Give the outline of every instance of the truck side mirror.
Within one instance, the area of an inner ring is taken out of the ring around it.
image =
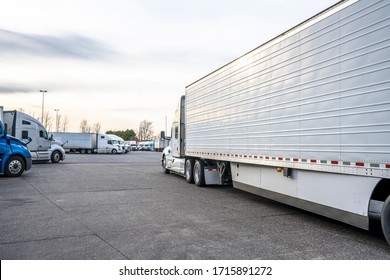
[[[53,134],[51,134],[49,138],[50,141],[54,140],[53,139]]]
[[[165,139],[165,131],[161,131],[160,133],[160,137],[161,139]]]

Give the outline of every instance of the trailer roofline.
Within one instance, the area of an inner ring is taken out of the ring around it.
[[[290,33],[294,30],[322,15],[329,11],[334,9],[344,3],[351,2],[355,2],[359,0],[342,0],[325,9],[311,17],[296,25],[284,32],[276,36],[262,44],[247,52],[233,60],[227,63],[213,71],[202,77],[198,79],[190,84],[186,86],[186,89],[207,77],[213,74],[226,66],[231,64],[245,56],[250,53],[268,44],[273,41],[286,35]]]

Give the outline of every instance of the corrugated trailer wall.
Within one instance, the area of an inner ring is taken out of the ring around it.
[[[360,162],[383,163],[387,165],[390,161],[390,1],[361,0],[363,1],[345,1],[334,7],[294,28],[188,86],[186,90],[186,155],[212,155],[224,158],[237,157],[283,159],[296,158],[303,162],[311,159],[338,160]]]

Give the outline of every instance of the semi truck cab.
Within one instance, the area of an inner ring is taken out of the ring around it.
[[[14,110],[15,111],[4,111],[3,118],[4,116],[4,123],[8,124],[8,129],[7,133],[15,137],[28,142],[28,148],[31,153],[33,161],[50,161],[57,164],[60,161],[65,159],[65,151],[61,145],[60,145],[54,140],[50,138],[44,126],[37,120],[31,116],[22,112]],[[32,141],[27,140],[31,137]]]
[[[31,154],[28,149],[26,144],[20,140],[7,134],[6,129],[0,119],[0,173],[10,177],[17,177],[21,175],[25,171],[29,170],[32,165],[32,159]],[[31,141],[31,138],[28,140]]]

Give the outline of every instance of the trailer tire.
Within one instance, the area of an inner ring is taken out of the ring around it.
[[[169,174],[171,172],[169,171],[171,170],[167,169],[166,164],[167,164],[165,155],[164,154],[162,161],[162,165],[163,171],[165,174]]]
[[[194,178],[193,174],[194,166],[194,160],[192,159],[187,159],[185,163],[185,176],[187,183],[191,183],[190,184],[194,183]]]
[[[53,151],[52,155],[51,156],[51,162],[54,163],[58,163],[61,159],[61,153],[58,151]]]
[[[195,185],[199,187],[203,187],[205,185],[204,170],[204,162],[201,160],[196,160],[194,165],[193,172],[193,176]]]
[[[390,245],[390,194],[385,201],[383,205],[381,216],[381,222],[383,234],[388,244]]]
[[[13,177],[17,177],[21,175],[24,171],[25,169],[25,165],[24,161],[21,157],[17,156],[11,156],[7,161],[6,163],[5,170],[4,172],[6,176]]]

